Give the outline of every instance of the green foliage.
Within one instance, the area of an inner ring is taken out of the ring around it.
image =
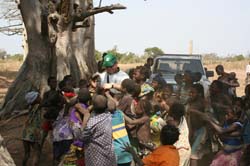
[[[22,61],[24,56],[22,55],[24,54],[13,54],[15,55],[11,55],[7,58],[9,59],[14,60]]]
[[[240,61],[245,60],[245,57],[241,54],[239,55],[232,55],[226,58],[227,61],[232,61],[232,62],[236,61]]]
[[[158,55],[164,54],[164,51],[161,49],[157,47],[149,47],[151,48],[146,48],[144,51],[144,56],[148,58],[149,57],[156,57]]]
[[[102,59],[102,53],[100,51],[96,50],[95,51],[95,59],[98,61]]]
[[[233,58],[237,61],[241,61],[245,59],[246,58],[242,55],[238,55]]]

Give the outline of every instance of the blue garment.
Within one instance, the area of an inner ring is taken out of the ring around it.
[[[235,152],[236,151],[242,148],[242,141],[241,137],[236,137],[232,138],[227,138],[223,140],[224,152],[229,153]],[[233,123],[237,125],[241,128],[244,126],[239,122],[235,122]],[[224,128],[228,128],[229,126],[229,125],[225,123],[223,127]]]
[[[130,153],[124,151],[124,149],[122,149],[124,146],[124,144],[130,144],[127,132],[125,127],[125,123],[124,119],[123,112],[119,110],[116,110],[112,115],[112,131],[113,143],[115,151],[115,154],[117,159],[117,163],[120,164],[129,163],[132,161],[132,157]]]

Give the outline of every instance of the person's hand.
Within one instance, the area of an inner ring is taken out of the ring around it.
[[[106,90],[111,89],[113,85],[114,84],[108,83],[107,83],[103,85],[103,88]]]
[[[84,115],[89,114],[90,113],[89,109],[86,109],[82,107],[80,103],[76,103],[78,104],[74,104],[76,105],[74,106],[78,111]]]
[[[93,108],[93,105],[90,105],[87,109],[90,111],[88,112],[92,112]]]
[[[133,147],[129,144],[127,143],[122,144],[125,146],[121,147],[124,151],[131,153],[135,152],[134,151]]]
[[[169,111],[170,107],[169,106],[166,102],[167,101],[162,101],[160,104],[161,108],[163,108],[163,110],[168,111]]]
[[[105,91],[105,95],[106,97],[111,96],[110,91]]]
[[[211,121],[211,119],[209,115],[207,114],[203,114],[205,115],[201,116],[202,120],[206,121],[208,121],[206,122]]]

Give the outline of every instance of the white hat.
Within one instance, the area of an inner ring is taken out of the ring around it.
[[[35,91],[30,91],[32,92],[28,92],[25,96],[25,99],[28,104],[32,104],[36,99],[38,97],[39,93]]]

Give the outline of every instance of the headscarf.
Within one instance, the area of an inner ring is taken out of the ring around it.
[[[28,92],[25,96],[25,99],[28,104],[32,104],[37,98],[39,95],[39,93],[35,91],[30,91],[32,92]]]

